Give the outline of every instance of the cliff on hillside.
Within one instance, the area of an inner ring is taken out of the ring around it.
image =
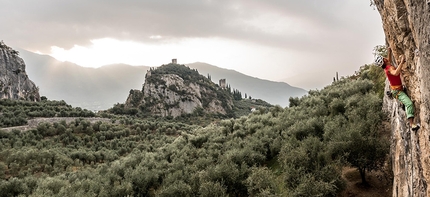
[[[383,27],[387,41],[391,47],[395,57],[402,55],[406,56],[407,64],[402,73],[403,80],[408,89],[408,93],[414,103],[416,110],[416,121],[421,122],[421,129],[416,132],[411,132],[403,111],[396,100],[385,99],[384,104],[385,108],[389,113],[391,119],[392,135],[392,159],[394,175],[393,192],[393,197],[408,196],[430,196],[430,187],[428,187],[430,180],[430,140],[429,136],[430,110],[430,31],[430,6],[426,1],[406,0],[374,0],[373,2],[381,16]]]
[[[136,108],[149,115],[166,117],[167,116],[176,117],[185,114],[191,114],[197,109],[203,109],[203,112],[227,115],[232,112],[233,103],[231,95],[225,90],[221,88],[205,77],[201,75],[197,71],[183,65],[176,64],[172,64],[163,65],[157,68],[148,70],[146,74],[142,90],[131,90],[129,95],[125,104],[125,108]]]
[[[26,73],[25,68],[26,67],[23,59],[18,56],[18,52],[6,45],[2,42],[0,42],[0,99],[20,99],[34,101],[39,101],[40,99],[39,91],[35,84],[29,79]]]

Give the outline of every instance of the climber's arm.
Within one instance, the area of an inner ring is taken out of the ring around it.
[[[389,63],[392,64],[392,51],[390,47],[388,47],[387,50],[387,58]]]
[[[400,75],[402,67],[404,66],[406,61],[405,62],[404,56],[401,56],[401,58],[400,63],[399,63],[397,68],[394,69],[393,67],[390,67],[389,71],[390,73],[391,74],[395,76],[396,76]]]

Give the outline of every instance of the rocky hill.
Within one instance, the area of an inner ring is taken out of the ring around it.
[[[416,132],[412,132],[404,115],[405,113],[396,100],[390,99],[385,99],[384,104],[391,120],[392,134],[392,163],[394,177],[393,188],[393,197],[408,196],[430,196],[430,187],[427,186],[430,181],[430,135],[429,131],[430,117],[430,48],[429,44],[430,32],[429,26],[430,16],[430,1],[402,0],[374,0],[373,2],[380,14],[387,42],[392,49],[395,57],[402,55],[406,56],[407,65],[402,72],[403,81],[407,87],[409,95],[414,103],[416,108],[415,117],[417,121],[421,123],[421,129]]]
[[[20,58],[17,51],[4,44],[3,42],[0,42],[0,99],[13,99],[18,100],[18,99],[34,101],[39,101],[40,99],[39,91],[34,82],[30,80],[25,70],[26,66],[22,58]]]
[[[205,77],[199,74],[198,71],[182,65],[171,63],[172,64],[163,65],[159,67],[148,70],[146,74],[142,90],[131,90],[129,95],[125,104],[125,108],[138,108],[147,114],[164,117],[170,116],[177,117],[186,114],[194,113],[198,110],[203,110],[208,113],[221,114],[226,115],[232,113],[233,105],[233,100],[231,94],[226,90],[220,87]]]

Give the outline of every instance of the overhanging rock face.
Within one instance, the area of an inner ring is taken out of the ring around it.
[[[427,196],[427,180],[424,175],[423,165],[427,165],[422,162],[423,153],[420,144],[419,132],[413,132],[407,123],[406,118],[406,114],[399,101],[385,97],[384,100],[384,111],[386,111],[389,116],[391,125],[391,155],[393,166],[393,172],[394,176],[393,189],[393,197],[416,196]]]
[[[415,133],[411,131],[407,122],[405,115],[398,102],[394,100],[384,99],[384,106],[390,116],[392,131],[392,153],[394,178],[393,193],[393,197],[416,196],[430,196],[428,184],[430,183],[430,137],[429,139],[430,108],[430,8],[426,0],[373,0],[381,16],[383,27],[387,41],[392,49],[394,56],[405,55],[407,63],[402,72],[403,80],[408,90],[408,93],[414,103],[416,110],[416,121],[421,122],[421,129]]]
[[[40,99],[39,91],[36,85],[29,78],[25,70],[25,64],[22,58],[18,57],[18,52],[7,46],[2,42],[0,42],[0,99],[26,100],[35,101],[39,101]]]

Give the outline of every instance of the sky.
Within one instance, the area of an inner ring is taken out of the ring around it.
[[[383,44],[385,39],[380,16],[377,10],[370,6],[370,0],[144,0],[25,0],[0,0],[0,25],[0,39],[9,46],[51,56],[61,61],[69,61],[85,67],[98,67],[110,64],[121,63],[154,67],[169,63],[176,58],[180,64],[202,62],[223,68],[235,70],[244,74],[263,79],[286,82],[291,85],[307,89],[320,89],[330,84],[338,71],[340,77],[351,75],[361,66],[373,62],[372,50],[375,46]]]

